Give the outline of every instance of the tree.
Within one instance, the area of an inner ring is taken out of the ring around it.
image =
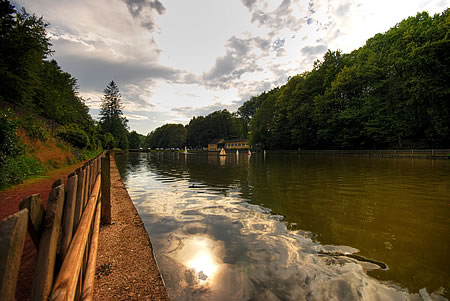
[[[89,128],[89,124],[92,120],[88,113],[89,109],[84,103],[83,99],[77,95],[77,80],[68,73],[62,71],[55,60],[48,60],[48,56],[52,53],[49,37],[46,31],[47,23],[42,19],[30,14],[23,8],[18,12],[8,1],[0,0],[0,99],[23,107],[27,110],[41,115],[62,125],[68,125],[74,123],[82,125],[86,132]]]
[[[0,5],[0,98],[12,103],[23,105],[29,108],[33,108],[33,100],[36,94],[37,89],[40,85],[40,71],[42,66],[42,62],[51,52],[49,38],[46,33],[46,27],[49,25],[41,18],[28,14],[24,8],[20,11],[16,11],[9,1],[1,0]]]
[[[205,147],[212,140],[217,138],[230,139],[239,138],[242,132],[242,128],[243,120],[235,114],[231,114],[228,110],[224,109],[210,113],[205,117],[201,116],[193,117],[187,127],[187,144],[191,147]]]
[[[186,129],[184,125],[180,124],[166,124],[162,126],[157,128],[153,132],[149,133],[145,139],[144,147],[155,148],[169,148],[183,148],[186,144]]]
[[[121,102],[121,95],[119,91],[117,84],[112,80],[105,89],[100,112],[101,117],[100,119],[100,123],[103,133],[111,133],[117,143],[118,148],[127,149],[129,144],[128,140],[127,119],[123,115],[122,108],[123,110],[123,105]]]
[[[414,147],[438,147],[445,148],[450,146],[450,89],[448,83],[450,75],[450,43],[447,35],[450,30],[450,10],[448,9],[432,18],[425,11],[400,22],[384,34],[378,34],[368,40],[364,46],[348,54],[329,50],[325,53],[322,61],[316,61],[312,70],[293,77],[275,93],[269,91],[253,97],[239,108],[238,112],[242,118],[250,122],[251,133],[250,138],[252,145],[275,148],[357,148]]]
[[[73,123],[81,124],[86,127],[88,120],[92,118],[88,114],[89,109],[85,104],[83,99],[77,95],[77,80],[68,73],[62,71],[55,60],[44,61],[43,62],[40,74],[41,82],[41,86],[37,89],[35,103],[39,109],[37,111],[42,115],[49,119],[52,119],[61,124],[65,125]]]
[[[142,143],[141,141],[143,140],[143,136],[139,134],[135,131],[133,131],[128,134],[129,148],[132,149],[136,149],[140,148]]]

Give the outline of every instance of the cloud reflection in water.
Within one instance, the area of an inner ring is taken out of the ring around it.
[[[381,282],[367,275],[366,270],[377,267],[363,264],[352,258],[322,254],[319,251],[350,253],[358,251],[349,247],[331,246],[324,246],[312,240],[310,233],[288,230],[286,224],[281,221],[282,217],[270,214],[268,209],[248,203],[242,199],[239,192],[230,187],[224,192],[223,188],[218,188],[192,181],[187,177],[174,177],[166,170],[152,166],[143,177],[134,178],[127,186],[151,237],[157,259],[171,300],[359,300],[421,300],[428,297],[434,300],[442,300],[440,296],[424,292],[417,294],[411,294],[392,283]]]

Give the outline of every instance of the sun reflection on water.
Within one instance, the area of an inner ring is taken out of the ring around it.
[[[218,271],[221,263],[219,261],[217,252],[218,248],[213,240],[207,237],[199,236],[186,239],[183,243],[184,245],[178,254],[180,261],[184,263],[185,266],[194,271],[196,278],[200,284],[204,284],[213,282],[214,278]]]
[[[218,268],[216,263],[210,254],[202,251],[196,254],[195,258],[194,258],[188,262],[187,261],[187,266],[195,270],[200,281],[206,281],[210,278],[212,280]]]

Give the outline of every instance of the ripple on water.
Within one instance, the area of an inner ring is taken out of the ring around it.
[[[158,176],[158,167],[151,170],[154,185],[145,189],[144,180],[140,180],[142,186],[129,192],[140,199],[138,208],[152,239],[155,251],[170,298],[174,300],[326,300],[334,299],[347,300],[439,300],[438,292],[431,295],[425,290],[415,294],[411,294],[395,285],[377,280],[367,275],[366,271],[377,268],[377,263],[357,255],[358,249],[346,246],[322,245],[314,239],[314,233],[303,230],[291,231],[286,228],[295,224],[282,221],[285,216],[272,214],[271,209],[248,203],[241,193],[233,186],[228,190],[221,187],[191,182],[185,173],[179,172],[184,178],[176,180]],[[341,214],[352,196],[361,192],[361,187],[353,187],[346,182],[349,178],[339,177],[338,181],[340,188],[322,204],[314,204],[324,214]],[[366,209],[359,214],[365,219],[373,222],[380,204],[362,202]],[[332,185],[333,181],[330,177],[318,185],[313,183],[315,179],[310,180],[314,193],[319,193],[324,185]],[[383,234],[382,246],[389,250],[393,235],[390,230]],[[367,189],[375,189],[377,185],[365,184]],[[171,168],[170,173],[177,173],[176,169]],[[310,177],[315,175],[311,170]]]

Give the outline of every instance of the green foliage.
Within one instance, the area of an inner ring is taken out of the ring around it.
[[[132,149],[139,149],[142,145],[144,140],[144,136],[137,133],[136,131],[133,131],[128,134],[129,148]]]
[[[117,84],[112,80],[104,90],[104,96],[102,102],[100,113],[101,116],[100,123],[102,131],[104,134],[109,132],[114,138],[117,143],[117,146],[122,149],[127,149],[129,145],[128,136],[127,124],[128,120],[124,117],[122,112],[123,106],[121,102],[121,96]]]
[[[19,122],[16,117],[12,111],[8,109],[4,111],[0,109],[0,165],[2,165],[6,162],[7,158],[14,158],[19,156],[23,154],[25,149],[20,140],[17,134],[17,130]]]
[[[87,148],[91,149],[95,149],[97,147],[93,147],[89,138],[85,131],[81,129],[78,125],[74,124],[73,125],[65,126],[58,129],[57,134],[58,137],[67,142],[78,148],[82,149]]]
[[[55,121],[60,124],[65,125],[75,123],[86,125],[91,118],[88,113],[88,107],[84,104],[84,100],[79,97],[76,92],[77,86],[77,80],[68,73],[62,71],[55,60],[43,61],[40,73],[40,79],[42,84],[38,88],[36,92],[36,97],[34,102],[37,108],[39,113],[47,118]]]
[[[144,144],[144,148],[166,148],[170,147],[177,148],[183,148],[186,144],[186,128],[181,124],[166,124],[158,128],[157,128],[145,137]]]
[[[23,155],[15,157],[8,157],[0,166],[0,189],[8,188],[8,186],[21,183],[23,180],[30,176],[35,176],[44,172],[45,171],[38,159]]]
[[[46,28],[48,25],[43,19],[27,13],[25,9],[18,11],[7,1],[1,0],[0,5],[1,31],[0,42],[0,97],[4,100],[31,108],[34,106],[33,102],[37,89],[41,84],[39,75],[42,64],[42,60],[51,53],[49,38],[46,34]]]
[[[97,149],[91,149],[86,148],[78,150],[77,155],[78,160],[82,161],[95,158],[97,156],[101,153],[101,150]]]
[[[113,149],[116,145],[117,144],[114,137],[113,137],[111,133],[108,132],[104,134],[98,134],[98,138],[101,142],[102,145],[104,149],[108,149],[109,150]]]
[[[46,124],[43,120],[39,119],[34,116],[30,114],[28,114],[21,118],[20,124],[26,131],[28,136],[32,139],[35,140],[47,141],[49,137],[49,134],[46,128]]]
[[[255,113],[250,125],[251,133],[252,133],[251,137],[250,144],[256,146],[260,146],[264,148],[272,148],[272,143],[274,143],[274,137],[273,128],[275,120],[273,113],[275,108],[275,103],[278,90],[277,88],[267,93],[263,93],[263,97],[258,97],[258,101],[262,102],[261,103]]]
[[[201,116],[197,117],[193,117],[187,127],[187,145],[191,147],[200,147],[207,146],[208,142],[214,139],[221,138],[228,139],[239,138],[245,127],[246,129],[246,124],[243,119],[231,113],[227,110],[223,110],[221,111],[216,111],[211,113],[205,117]]]
[[[48,24],[42,19],[30,14],[24,9],[17,11],[7,0],[0,0],[0,99],[20,106],[31,112],[41,115],[62,125],[73,123],[86,124],[91,118],[88,113],[88,109],[84,102],[77,94],[76,80],[68,73],[62,71],[55,60],[46,60],[52,51],[50,41],[46,31]]]
[[[239,115],[248,122],[251,131],[250,140],[252,144],[268,148],[367,148],[400,147],[406,142],[410,145],[434,147],[450,147],[450,86],[448,82],[450,75],[450,18],[448,9],[432,18],[426,12],[420,13],[401,22],[384,34],[379,34],[368,40],[365,45],[349,54],[328,50],[321,61],[316,61],[312,70],[291,78],[286,85],[252,98],[241,106],[238,111]]]
[[[0,111],[0,189],[3,189],[11,185],[19,183],[28,176],[36,174],[43,171],[43,168],[38,160],[25,155],[25,147],[17,134],[17,129],[19,125],[19,122],[14,113],[10,110]]]

